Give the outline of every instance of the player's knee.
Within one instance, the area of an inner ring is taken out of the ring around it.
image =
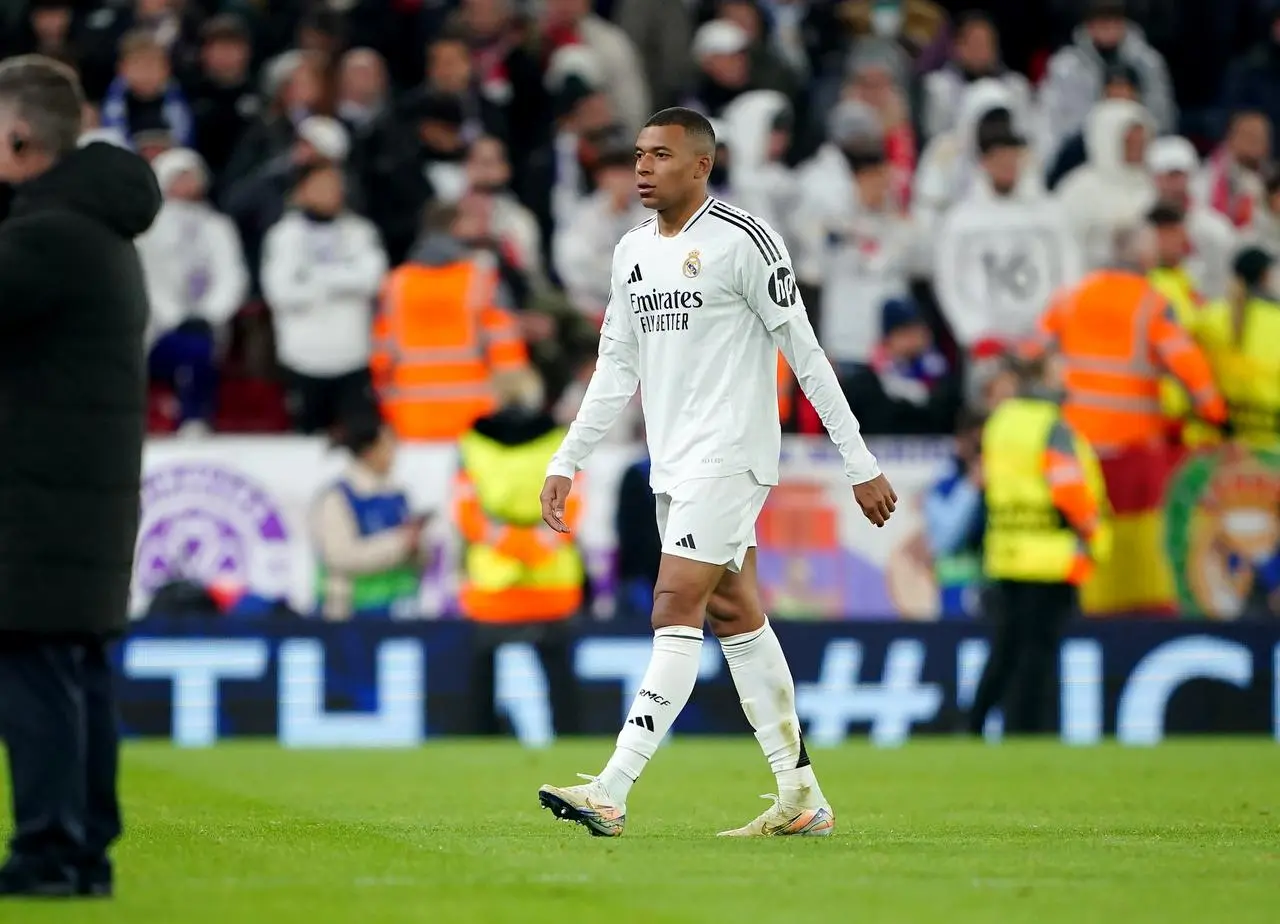
[[[759,606],[750,600],[739,597],[722,594],[714,594],[708,604],[707,611],[714,634],[721,639],[752,631],[763,624],[763,616]]]
[[[701,627],[704,620],[702,603],[697,594],[678,588],[660,588],[655,591],[651,623],[654,630],[674,626],[684,626]]]

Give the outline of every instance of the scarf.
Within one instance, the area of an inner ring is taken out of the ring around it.
[[[171,80],[165,87],[162,106],[164,121],[172,134],[175,147],[191,147],[193,140],[193,123],[189,107],[178,83]],[[128,88],[122,77],[116,77],[110,85],[103,100],[101,115],[101,127],[117,130],[128,140],[132,137],[128,107]]]

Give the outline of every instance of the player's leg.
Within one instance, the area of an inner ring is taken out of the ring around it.
[[[793,679],[781,646],[761,607],[756,570],[756,550],[753,545],[745,551],[738,572],[726,571],[710,601],[708,609],[712,628],[720,641],[743,708],[778,782],[778,795],[775,804],[747,826],[723,834],[733,836],[829,835],[834,827],[834,816],[817,782],[805,748],[796,709]]]
[[[659,530],[664,542],[652,613],[654,639],[651,660],[617,739],[614,753],[599,776],[582,785],[570,787],[543,786],[539,793],[541,803],[562,818],[584,824],[594,835],[620,836],[625,822],[625,802],[630,790],[691,695],[699,671],[706,607],[728,563],[734,556],[734,544],[742,539],[731,531],[726,535],[720,522],[708,522],[707,508],[721,501],[706,485],[686,484],[674,498],[659,495],[657,505]],[[702,483],[721,479],[700,479]]]

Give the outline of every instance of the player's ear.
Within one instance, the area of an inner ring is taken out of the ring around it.
[[[700,180],[708,177],[712,169],[714,162],[714,155],[705,154],[699,156],[696,163],[695,174],[696,178]]]

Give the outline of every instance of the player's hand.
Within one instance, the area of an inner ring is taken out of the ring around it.
[[[540,497],[542,508],[542,515],[544,522],[558,533],[569,533],[570,531],[564,520],[566,503],[573,485],[572,479],[562,476],[553,475],[546,478]]]
[[[853,486],[854,497],[865,516],[875,527],[883,527],[895,510],[898,498],[884,473],[871,480]]]

